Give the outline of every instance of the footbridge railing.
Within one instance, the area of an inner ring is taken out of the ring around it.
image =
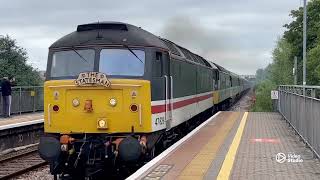
[[[320,86],[299,86],[295,85],[291,86],[286,85],[282,85],[278,87],[279,92],[278,107],[279,111],[283,116],[290,124],[299,135],[308,145],[320,159],[319,153],[320,155]]]

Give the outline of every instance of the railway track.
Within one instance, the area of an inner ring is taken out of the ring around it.
[[[34,169],[38,168],[47,164],[44,160],[39,157],[37,149],[37,145],[29,148],[14,152],[6,155],[0,156],[0,180],[5,179],[9,179],[20,175],[30,171]]]

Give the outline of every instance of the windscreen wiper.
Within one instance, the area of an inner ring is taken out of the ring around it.
[[[125,44],[121,44],[130,51],[140,62],[144,64],[144,63],[134,52],[128,45]]]
[[[73,47],[71,47],[74,52],[83,60],[87,63],[89,64],[89,63],[77,50]]]

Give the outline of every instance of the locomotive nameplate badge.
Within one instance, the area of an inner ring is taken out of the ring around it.
[[[90,85],[98,85],[106,87],[110,87],[111,83],[107,77],[107,75],[103,73],[99,72],[83,72],[79,74],[78,78],[74,81],[77,86],[85,86],[89,84]]]

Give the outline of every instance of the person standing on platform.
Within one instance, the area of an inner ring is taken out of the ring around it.
[[[14,78],[10,78],[10,81],[8,77],[4,77],[1,83],[1,88],[2,96],[3,102],[2,100],[3,110],[3,116],[6,118],[10,117],[11,111],[11,93],[12,89],[11,88],[13,84],[14,80]]]

